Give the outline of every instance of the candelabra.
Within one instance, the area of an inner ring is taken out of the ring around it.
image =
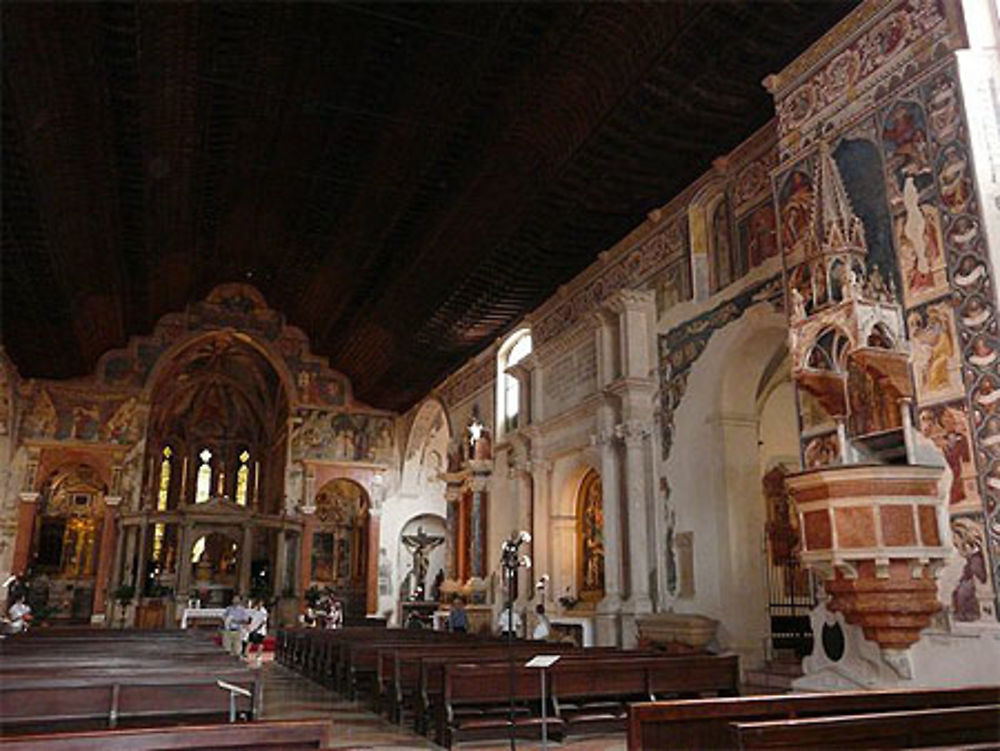
[[[521,546],[531,541],[531,535],[526,531],[521,531],[503,542],[501,549],[501,565],[506,595],[505,609],[506,613],[505,629],[508,648],[509,670],[509,700],[508,723],[510,746],[512,750],[516,749],[514,720],[515,712],[515,682],[514,659],[512,644],[515,626],[513,614],[514,589],[518,568],[531,568],[530,556],[520,554]]]

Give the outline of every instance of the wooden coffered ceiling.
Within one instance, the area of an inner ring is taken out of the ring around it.
[[[760,80],[792,60],[857,3],[814,0],[759,2],[416,4],[231,3],[4,4],[2,341],[23,375],[60,378],[88,374],[99,356],[225,281],[248,280],[352,380],[359,399],[400,410],[534,307],[724,154],[768,120],[774,110]]]

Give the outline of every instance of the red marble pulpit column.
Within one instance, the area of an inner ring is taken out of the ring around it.
[[[97,616],[105,613],[106,597],[116,545],[117,521],[117,508],[121,500],[121,497],[109,496],[104,499],[104,511],[97,566],[92,613]]]
[[[368,523],[367,557],[366,568],[366,613],[372,615],[377,615],[378,605],[378,566],[380,535],[380,511],[372,510]]]
[[[19,496],[20,500],[18,506],[18,523],[12,563],[12,572],[22,577],[27,569],[34,532],[34,526],[37,513],[37,501],[40,495],[36,492],[22,492]]]

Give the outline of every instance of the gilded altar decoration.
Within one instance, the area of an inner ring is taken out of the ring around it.
[[[604,597],[604,570],[605,560],[603,536],[603,508],[601,476],[593,470],[585,476],[578,495],[577,530],[579,553],[578,578],[578,598],[584,601],[596,602]]]

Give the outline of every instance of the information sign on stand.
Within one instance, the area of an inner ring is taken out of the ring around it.
[[[542,723],[542,750],[546,751],[548,747],[547,744],[548,737],[547,730],[547,708],[546,685],[546,669],[550,667],[560,660],[561,655],[536,655],[524,665],[528,668],[537,668],[540,670],[541,682],[541,701]]]

